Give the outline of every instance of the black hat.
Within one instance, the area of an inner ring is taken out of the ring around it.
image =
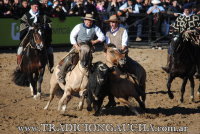
[[[30,0],[30,5],[39,5],[40,4],[38,0]]]

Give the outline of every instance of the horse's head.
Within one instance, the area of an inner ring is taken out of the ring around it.
[[[89,42],[84,42],[79,44],[80,46],[79,57],[80,63],[83,68],[88,68],[90,66],[92,57],[92,44]]]
[[[33,27],[32,34],[31,45],[35,48],[41,50],[43,49],[44,45],[44,43],[42,37],[42,30],[39,26],[35,25]]]
[[[126,64],[126,54],[121,51],[114,46],[116,45],[110,44],[106,45],[105,44],[104,51],[106,54],[106,60],[107,64],[111,65],[112,66],[118,66],[118,65],[122,67]]]
[[[175,51],[178,51],[179,47],[183,40],[182,38],[182,34],[180,33],[174,33],[173,37],[170,43],[171,43],[171,44],[174,48]]]

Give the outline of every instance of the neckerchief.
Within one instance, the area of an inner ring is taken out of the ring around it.
[[[113,30],[111,28],[110,30],[111,34],[113,34],[119,30],[119,27],[117,27],[117,28]]]
[[[87,27],[83,22],[83,27],[87,29],[89,29],[93,27],[93,24],[91,27]]]
[[[30,9],[29,13],[30,13],[32,17],[30,18],[35,20],[32,22],[35,23],[37,22],[37,17],[39,13],[39,11],[35,13],[31,10],[33,9]]]

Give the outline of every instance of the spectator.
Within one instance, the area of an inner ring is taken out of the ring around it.
[[[132,0],[128,0],[127,2],[122,5],[119,9],[119,12],[116,14],[119,16],[123,16],[121,17],[120,18],[120,19],[123,24],[124,21],[125,23],[126,21],[125,26],[127,26],[127,24],[129,21],[128,22],[129,17],[129,13],[132,13],[134,8],[133,5],[134,7],[133,1]]]
[[[20,11],[20,5],[19,0],[14,0],[14,1],[12,5],[12,9],[13,17],[17,19],[20,17],[20,13],[19,15]]]
[[[171,4],[171,0],[163,0],[163,2],[161,3],[165,10],[169,10],[168,9]]]
[[[147,7],[150,7],[151,5],[151,0],[144,0],[144,4],[143,5]]]
[[[118,1],[117,3],[117,0],[113,0],[108,3],[107,12],[109,15],[110,16],[116,14],[119,9],[120,5]]]
[[[153,25],[151,26],[155,26],[155,31],[157,39],[158,38],[160,38],[161,34],[161,25],[163,20],[162,15],[161,13],[165,11],[165,9],[161,6],[158,5],[161,3],[160,0],[152,0],[152,2],[153,6],[152,6],[147,10],[147,14],[150,14],[148,15],[152,14],[153,15],[153,19],[152,16],[148,16],[150,17],[150,21],[153,20]]]
[[[77,0],[77,1],[70,11],[69,10],[69,15],[73,15],[84,16],[84,10],[83,1],[81,0]]]
[[[181,7],[178,3],[177,0],[172,0],[172,5],[170,5],[167,11],[167,14],[170,15],[170,23],[171,25],[174,21],[175,23],[175,20],[178,15],[178,13],[179,13],[183,12],[181,11]]]
[[[46,0],[42,0],[41,3],[41,12],[44,12],[42,13],[48,16],[51,16],[51,12],[53,3],[50,2],[52,1]]]
[[[67,11],[64,6],[62,6],[58,0],[54,0],[52,8],[52,17],[58,17],[62,20],[65,20],[66,14],[67,16]]]
[[[136,41],[142,41],[142,37],[141,39],[142,33],[143,21],[142,17],[138,16],[138,18],[136,15],[135,20],[137,21],[134,22],[134,26],[137,27],[137,34]],[[134,8],[132,12],[133,13],[145,13],[146,11],[146,9],[144,5],[143,4],[143,0],[136,0],[136,5],[135,3]]]
[[[12,13],[11,2],[8,0],[3,0],[2,12],[4,17],[8,18],[12,17]]]
[[[5,16],[3,14],[3,2],[4,1],[0,0],[0,17],[1,17]]]
[[[27,0],[22,0],[21,6],[20,9],[19,17],[21,18],[24,14],[30,10],[30,6],[29,8]]]
[[[105,12],[106,11],[104,7],[105,6],[105,2],[103,1],[98,1],[96,6],[97,12]]]
[[[97,14],[97,10],[95,4],[93,0],[87,0],[84,4],[84,13],[87,14],[93,14],[96,18]]]

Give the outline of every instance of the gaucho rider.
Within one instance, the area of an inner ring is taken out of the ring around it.
[[[182,14],[176,19],[175,23],[172,24],[170,28],[170,33],[168,34],[173,35],[175,33],[181,33],[183,37],[184,41],[189,41],[194,45],[198,47],[200,47],[200,17],[192,13],[191,6],[186,6],[185,5],[183,14]],[[172,43],[171,42],[168,50],[167,65],[164,67],[161,68],[168,73],[171,65],[170,64],[170,58],[173,54],[174,52],[174,47]],[[199,57],[196,57],[195,61],[197,65],[197,70],[196,77],[199,78],[200,78],[200,61]]]
[[[136,75],[135,77],[135,72],[134,67],[136,63],[128,56],[128,33],[126,29],[120,26],[120,22],[119,18],[115,15],[111,15],[108,20],[104,21],[108,23],[109,23],[110,27],[109,31],[106,34],[106,44],[110,44],[109,43],[116,45],[114,46],[120,50],[120,52],[127,54],[126,55],[126,63],[123,67],[122,71],[126,72],[124,73],[129,73],[135,80],[135,78],[137,79]],[[106,107],[113,106],[117,105],[116,104],[112,95],[109,95],[109,102]]]
[[[49,63],[50,72],[54,71],[52,69],[54,65],[53,54],[53,50],[51,46],[52,36],[51,22],[49,18],[45,15],[43,14],[39,11],[39,7],[40,3],[36,0],[31,0],[33,1],[30,1],[31,8],[28,12],[23,15],[20,21],[21,21],[20,28],[20,40],[21,42],[17,52],[17,63],[19,67],[22,61],[22,55],[24,47],[26,47],[27,44],[24,44],[24,41],[28,36],[29,31],[32,30],[34,25],[40,26],[42,30],[43,29],[41,32],[44,44],[47,48],[47,51]]]
[[[89,41],[91,41],[91,44],[94,45],[98,43],[100,43],[104,41],[105,39],[105,37],[100,28],[94,24],[95,19],[94,19],[92,14],[86,14],[85,17],[82,17],[83,21],[83,23],[77,24],[73,29],[70,34],[70,41],[73,46],[69,53],[65,58],[62,65],[60,65],[60,71],[58,74],[58,79],[61,83],[65,84],[65,78],[66,72],[73,69],[73,68],[77,63],[78,55],[77,50],[80,50],[79,43]],[[97,39],[94,40],[96,34],[97,38]]]

